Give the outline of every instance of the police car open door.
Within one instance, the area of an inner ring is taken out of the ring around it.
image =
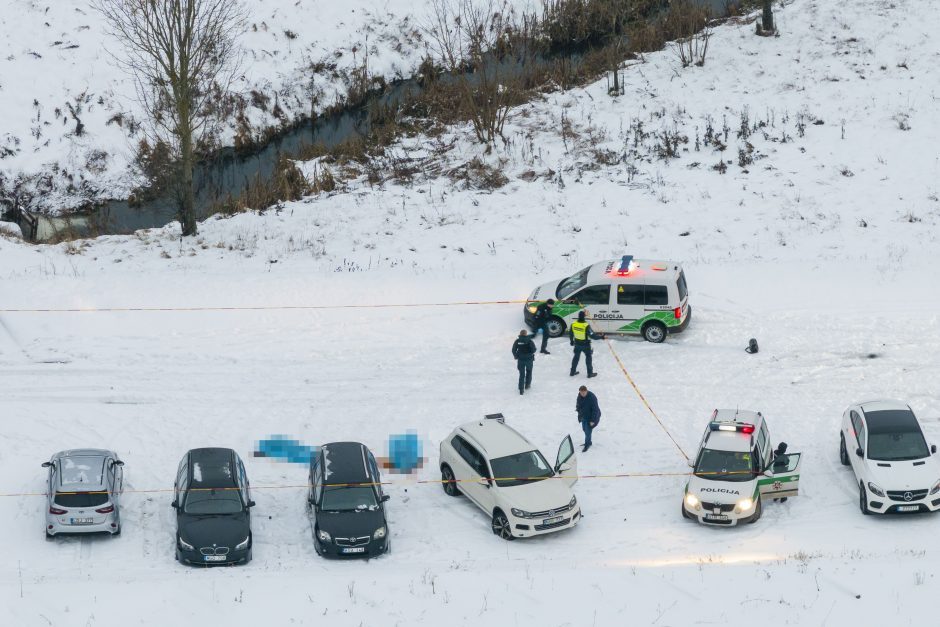
[[[574,485],[577,481],[578,475],[577,458],[574,450],[574,446],[570,434],[560,444],[556,460],[555,471],[569,487]]]
[[[799,485],[801,453],[788,453],[775,458],[759,479],[759,490],[762,498],[780,498],[797,496]]]

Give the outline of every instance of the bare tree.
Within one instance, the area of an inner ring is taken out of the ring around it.
[[[219,122],[219,106],[235,76],[240,56],[237,40],[245,28],[245,16],[238,0],[94,0],[94,4],[106,19],[111,33],[124,49],[124,56],[115,55],[119,63],[133,76],[138,98],[149,119],[150,134],[154,141],[166,143],[173,151],[178,168],[173,174],[183,235],[195,235],[197,231],[194,182],[194,169],[197,151]]]
[[[757,34],[764,36],[775,35],[775,28],[772,7],[772,0],[763,0],[762,13],[762,18],[757,27]]]

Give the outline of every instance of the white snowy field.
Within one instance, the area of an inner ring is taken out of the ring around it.
[[[718,28],[705,67],[682,70],[668,50],[625,70],[625,95],[609,100],[603,83],[546,97],[514,113],[506,127],[510,142],[484,157],[511,180],[495,192],[466,188],[445,178],[372,187],[353,180],[344,192],[201,224],[199,237],[180,242],[178,227],[55,246],[29,246],[0,237],[0,478],[3,495],[43,491],[42,461],[58,449],[111,446],[125,458],[128,490],[121,538],[43,540],[43,497],[0,495],[0,601],[15,625],[193,624],[197,621],[343,625],[488,624],[498,625],[921,624],[931,621],[938,567],[937,516],[862,517],[852,472],[838,464],[838,421],[848,403],[878,397],[907,399],[925,424],[929,440],[940,444],[940,289],[938,218],[937,19],[928,3],[909,0],[800,1],[778,11],[781,38],[756,39],[749,23]],[[573,409],[578,380],[567,377],[570,349],[559,339],[536,365],[532,393],[519,397],[509,346],[522,324],[521,305],[312,310],[57,313],[11,312],[16,309],[122,307],[219,307],[430,303],[524,298],[534,286],[625,253],[680,262],[687,272],[694,315],[688,331],[656,346],[634,339],[595,343],[597,378],[590,381],[605,413],[592,450],[579,457],[582,474],[683,473],[686,462],[619,372],[615,351],[671,434],[690,453],[716,406],[761,410],[774,438],[804,453],[800,497],[766,507],[759,523],[736,529],[707,529],[681,519],[682,476],[582,480],[575,488],[586,518],[572,531],[508,544],[491,535],[487,516],[436,487],[389,476],[392,554],[370,562],[326,562],[314,554],[302,487],[305,469],[250,457],[256,439],[287,433],[309,444],[356,438],[381,455],[389,433],[421,432],[429,461],[418,478],[437,479],[437,446],[455,425],[499,410],[551,458],[564,433],[581,440]],[[173,561],[174,522],[167,492],[184,451],[204,445],[232,446],[243,456],[255,491],[254,561],[244,568],[186,569]],[[461,127],[448,132],[456,147],[441,154],[424,138],[403,141],[396,154],[452,167],[481,154]],[[690,137],[677,159],[658,160],[653,137],[667,129]],[[710,116],[728,148],[695,143]],[[761,159],[741,167],[736,154],[750,143]],[[744,105],[754,130],[737,138]],[[742,351],[751,336],[761,342],[758,356]]]

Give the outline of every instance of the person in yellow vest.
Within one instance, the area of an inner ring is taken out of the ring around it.
[[[584,352],[586,367],[588,372],[587,377],[592,378],[598,374],[593,371],[592,360],[592,354],[591,339],[603,339],[604,335],[595,333],[585,319],[585,310],[579,312],[577,321],[570,324],[569,334],[570,342],[574,349],[574,353],[571,365],[570,376],[574,376],[580,373],[577,369],[580,359],[580,355]]]

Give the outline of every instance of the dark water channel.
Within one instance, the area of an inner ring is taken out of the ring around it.
[[[350,139],[368,134],[370,130],[370,110],[376,107],[391,109],[420,92],[423,88],[415,78],[392,83],[383,92],[374,94],[363,104],[313,119],[301,121],[292,128],[276,136],[265,145],[251,154],[239,154],[232,148],[223,149],[197,167],[195,175],[198,220],[207,217],[209,208],[219,201],[230,197],[238,197],[250,183],[271,179],[280,158],[297,156],[306,147],[317,145],[330,149]],[[60,232],[69,231],[78,235],[130,233],[139,229],[161,227],[177,219],[177,201],[170,193],[131,205],[127,200],[109,200],[90,211],[56,218],[40,217],[40,225],[35,240],[40,241],[52,239]],[[694,0],[710,9],[713,15],[727,15],[728,0]],[[549,58],[526,57],[525,64],[548,65],[559,59],[557,55]],[[563,54],[576,66],[581,63],[582,53]],[[520,72],[524,71],[522,63],[514,61]]]

